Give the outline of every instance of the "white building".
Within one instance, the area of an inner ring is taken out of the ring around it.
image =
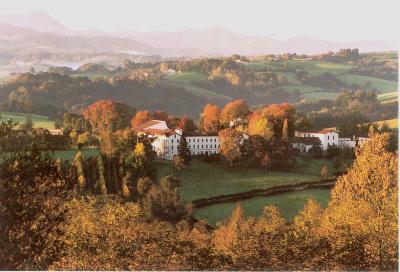
[[[152,145],[154,150],[159,157],[172,160],[174,156],[178,154],[178,147],[182,137],[182,131],[178,129],[174,130],[169,129],[165,121],[155,120],[151,120],[135,128],[135,130],[138,134],[142,133],[148,135],[148,137],[153,139]],[[217,136],[200,133],[197,133],[185,136],[187,144],[192,155],[213,154],[219,153],[219,137]]]
[[[355,148],[356,146],[356,141],[354,135],[353,138],[339,138],[339,147],[344,148]]]
[[[302,137],[300,138],[308,137],[312,137],[319,138],[321,145],[322,150],[327,150],[329,146],[334,146],[338,147],[339,145],[339,136],[337,132],[333,130],[329,129],[321,129],[323,130],[313,131],[295,131],[295,137]]]
[[[192,155],[197,155],[206,154],[208,154],[206,155],[219,153],[219,137],[216,135],[210,135],[198,133],[195,134],[186,136],[185,135],[186,141],[190,149],[190,151]]]

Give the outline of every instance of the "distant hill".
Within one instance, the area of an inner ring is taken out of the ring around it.
[[[119,52],[123,51],[136,52],[169,56],[183,56],[228,55],[237,54],[248,55],[294,53],[303,54],[313,54],[331,51],[336,51],[342,48],[358,48],[361,52],[384,51],[396,50],[396,46],[390,45],[380,41],[360,41],[340,43],[320,40],[308,37],[296,37],[284,41],[280,41],[272,38],[239,34],[221,27],[215,27],[203,29],[189,29],[172,32],[159,32],[155,31],[143,32],[132,30],[125,30],[109,33],[98,30],[78,31],[72,30],[65,26],[47,13],[40,12],[36,13],[4,15],[0,15],[0,23],[17,26],[31,31],[21,36],[15,37],[9,37],[10,32],[3,25],[0,34],[0,41],[5,44],[1,47],[14,47],[25,49],[30,45],[41,50],[63,50],[67,51],[76,50],[99,52],[104,51]]]
[[[19,27],[8,24],[0,23],[0,49],[25,50],[29,52],[39,51],[58,52],[117,52],[121,53],[132,52],[142,54],[153,54],[157,53],[156,49],[146,44],[129,39],[104,36],[96,36],[92,37],[65,35],[60,35],[49,32],[40,32],[32,30],[28,28]]]

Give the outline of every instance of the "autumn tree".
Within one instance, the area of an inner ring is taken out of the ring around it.
[[[244,100],[234,100],[225,105],[224,109],[221,112],[221,123],[225,125],[227,125],[232,121],[236,119],[245,119],[247,116],[249,112],[249,108],[247,104]]]
[[[166,121],[169,119],[169,115],[166,112],[162,111],[157,111],[153,113],[153,117],[155,120],[159,120]]]
[[[260,113],[254,112],[249,116],[248,131],[249,135],[257,135],[261,136],[267,140],[267,141],[271,141],[272,140],[274,136],[274,132],[273,125],[267,118],[262,117]]]
[[[134,117],[131,121],[131,127],[134,128],[149,121],[153,119],[153,118],[152,114],[148,111],[138,111]]]
[[[71,182],[58,167],[55,160],[51,159],[48,155],[44,155],[35,148],[27,152],[20,152],[6,159],[1,165],[0,186],[0,268],[8,270],[46,270],[49,265],[60,257],[59,252],[65,245],[57,238],[61,232],[60,224],[66,220],[66,210],[64,204],[68,196],[68,192],[71,188]]]
[[[365,143],[356,150],[356,158],[348,173],[339,178],[333,190],[323,223],[324,228],[332,247],[332,253],[338,269],[363,270],[375,269],[380,270],[389,270],[396,269],[398,261],[398,155],[387,151],[388,135],[382,134]]]
[[[196,130],[195,124],[194,124],[193,120],[186,115],[185,115],[181,117],[179,121],[178,128],[182,130],[184,134],[185,133],[190,133]]]
[[[175,155],[173,158],[173,171],[174,173],[178,173],[182,171],[185,167],[185,160],[182,156],[178,155]]]
[[[119,129],[123,129],[129,126],[129,121],[131,117],[131,111],[126,104],[114,102],[110,100],[99,100],[88,107],[83,111],[83,115],[85,119],[89,121],[93,130],[98,133],[107,132],[113,132]]]
[[[218,131],[220,124],[220,120],[221,110],[215,105],[211,104],[207,104],[204,108],[202,116],[203,118],[203,130],[207,133],[215,133]]]
[[[144,178],[139,178],[137,182],[137,189],[138,193],[142,196],[146,195],[147,193],[150,189],[153,184],[152,180],[148,177],[142,177]]]
[[[323,165],[323,166],[320,171],[320,175],[322,179],[327,179],[329,175],[328,165],[327,167],[327,165]]]
[[[243,140],[243,136],[242,133],[241,133],[236,130],[228,128],[223,130],[219,132],[220,145],[219,150],[220,148],[220,152],[229,163],[232,168],[233,166],[233,162],[241,157],[241,144]]]

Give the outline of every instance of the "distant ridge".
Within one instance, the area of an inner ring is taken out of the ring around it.
[[[98,30],[78,31],[72,30],[65,26],[50,15],[43,12],[36,13],[24,14],[0,15],[0,23],[4,23],[0,28],[0,41],[5,43],[0,47],[11,46],[24,49],[29,44],[38,50],[64,50],[69,51],[78,50],[98,52],[104,51],[113,52],[129,51],[150,54],[158,54],[166,56],[186,56],[227,55],[237,54],[248,55],[294,53],[303,54],[315,54],[330,51],[336,51],[342,48],[357,48],[362,52],[392,51],[396,50],[396,46],[379,41],[334,42],[320,40],[308,37],[295,37],[282,42],[272,38],[239,34],[222,27],[214,27],[203,29],[188,29],[172,32],[151,31],[141,32],[134,30],[123,30],[110,33]],[[16,29],[20,36],[12,35],[11,25],[23,28],[26,33],[22,33],[22,29]],[[8,25],[8,28],[4,24]]]

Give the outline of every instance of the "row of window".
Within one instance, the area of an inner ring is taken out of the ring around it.
[[[205,152],[201,151],[194,151],[193,154],[195,155],[210,154],[216,154],[219,152],[217,151],[203,151]]]
[[[206,150],[207,149],[209,148],[213,148],[215,149],[219,148],[219,144],[217,145],[218,144],[213,145],[209,144],[211,145],[205,145]],[[200,149],[200,145],[197,145],[197,148],[196,147],[196,145],[189,145],[189,147],[190,149]],[[204,149],[204,145],[201,145],[201,149]]]
[[[217,138],[211,139],[206,138],[205,141],[206,142],[208,142],[210,139],[210,142],[217,142]],[[196,142],[196,139],[194,139],[188,138],[188,142],[190,143],[192,142]],[[202,137],[201,142],[204,142],[204,140]],[[197,139],[197,142],[200,142],[200,139]]]

